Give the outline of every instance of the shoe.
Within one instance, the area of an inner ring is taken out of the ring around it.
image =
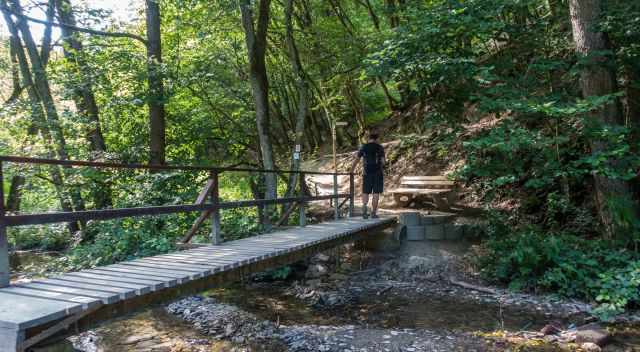
[[[372,213],[371,218],[374,219],[378,219],[379,217],[376,213]]]
[[[369,217],[370,216],[366,213],[362,213],[364,214],[362,215],[363,219],[368,219]]]

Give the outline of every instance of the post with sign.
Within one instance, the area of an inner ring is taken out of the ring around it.
[[[334,172],[333,178],[334,186],[333,184],[334,197],[333,201],[334,211],[334,217],[336,220],[339,219],[339,200],[337,197],[338,193],[338,177],[337,172],[338,174],[337,159],[337,149],[336,145],[337,133],[336,131],[338,126],[343,127],[348,125],[348,123],[343,121],[337,121],[333,120],[332,127],[332,141]]]

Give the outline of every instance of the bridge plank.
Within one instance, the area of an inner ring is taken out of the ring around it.
[[[91,298],[100,299],[105,304],[110,304],[118,302],[120,299],[120,295],[118,294],[92,290],[80,288],[74,288],[68,287],[58,286],[54,284],[33,283],[29,283],[25,284],[19,284],[14,286],[45,291],[59,292],[64,293],[74,294],[78,296],[82,296]]]
[[[63,287],[79,288],[98,291],[108,293],[114,293],[119,294],[121,299],[125,300],[136,296],[136,290],[128,288],[116,287],[103,284],[98,284],[71,282],[57,279],[53,278],[42,280],[35,280],[31,283],[37,283],[50,284]]]
[[[177,280],[164,281],[160,279],[137,274],[130,274],[126,273],[102,270],[99,268],[91,269],[76,273],[71,273],[65,274],[70,276],[93,277],[99,277],[99,278],[116,282],[135,283],[145,284],[148,285],[152,292],[165,288],[171,287],[177,285]]]
[[[219,256],[215,256],[205,253],[191,252],[184,254],[181,252],[177,252],[173,254],[164,255],[156,257],[160,259],[200,259],[207,260],[212,263],[215,263],[220,265],[225,264],[232,264],[237,261],[229,258],[225,259],[224,257]]]
[[[24,296],[20,296],[4,292],[5,288],[0,291],[0,327],[11,329],[18,329],[22,330],[36,326],[82,311],[82,304],[74,303]]]
[[[156,266],[157,265],[163,268],[167,268],[171,270],[181,270],[199,273],[203,276],[207,276],[213,273],[213,269],[209,267],[195,265],[182,263],[175,261],[155,258],[148,258],[137,260],[130,263],[139,263],[148,264]]]
[[[151,288],[147,285],[139,284],[135,284],[126,282],[118,281],[111,281],[103,279],[99,279],[95,278],[78,276],[66,275],[55,277],[55,279],[72,283],[84,283],[94,285],[102,285],[112,287],[127,289],[133,289],[137,295],[143,295],[151,292]]]
[[[79,304],[80,308],[70,314],[76,313],[80,311],[97,307],[103,304],[101,300],[99,299],[61,292],[49,291],[45,291],[37,289],[13,286],[3,289],[3,292],[17,295],[65,302]]]
[[[190,273],[163,270],[158,268],[153,268],[147,267],[140,265],[133,265],[127,262],[122,262],[124,263],[109,266],[104,268],[104,270],[113,270],[124,271],[129,270],[136,273],[157,277],[164,277],[168,279],[176,279],[178,284],[191,281],[194,274]]]
[[[127,267],[123,268],[112,266],[107,267],[102,267],[90,270],[86,270],[86,272],[97,273],[105,273],[115,275],[121,275],[122,277],[126,277],[142,279],[151,279],[156,280],[163,282],[164,287],[172,287],[178,285],[178,280],[174,275],[173,277],[165,275],[163,276],[154,275],[150,273],[132,269]]]

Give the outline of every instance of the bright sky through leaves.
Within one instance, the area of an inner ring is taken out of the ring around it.
[[[110,18],[106,19],[100,28],[95,27],[94,29],[103,29],[105,25],[122,22],[128,22],[139,16],[139,11],[143,5],[142,0],[71,0],[72,4],[76,6],[86,5],[87,8],[95,10],[104,10],[112,12]],[[34,0],[22,0],[23,7],[29,9],[28,16],[44,20],[46,16],[41,8],[44,8],[44,4],[39,7],[34,5],[43,2]],[[41,37],[44,29],[44,25],[35,23],[31,23],[32,33],[38,41]],[[0,34],[3,36],[8,36],[8,31],[3,20],[0,26]],[[53,37],[54,41],[59,37],[60,33],[59,29],[54,27],[53,32]]]

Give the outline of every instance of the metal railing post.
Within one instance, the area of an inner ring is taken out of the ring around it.
[[[10,282],[10,269],[8,248],[7,229],[5,222],[4,192],[3,191],[4,187],[3,174],[3,164],[0,160],[0,288],[9,286]]]
[[[305,203],[304,201],[300,201],[298,205],[299,211],[299,226],[302,227],[306,226],[306,214]],[[299,196],[304,198],[305,194],[305,174],[300,172],[299,177],[299,189],[300,187]]]
[[[219,195],[219,171],[210,171],[210,177],[212,181],[211,200],[212,205],[211,218],[211,242],[215,245],[221,244],[222,240],[220,230],[220,211],[219,206],[220,202]]]
[[[337,220],[339,219],[339,210],[340,204],[338,196],[338,177],[337,173],[333,173],[333,191],[334,199],[333,197],[334,203],[334,219]]]
[[[350,172],[349,177],[349,200],[348,217],[352,217],[354,213],[355,192],[355,185],[354,174]]]

